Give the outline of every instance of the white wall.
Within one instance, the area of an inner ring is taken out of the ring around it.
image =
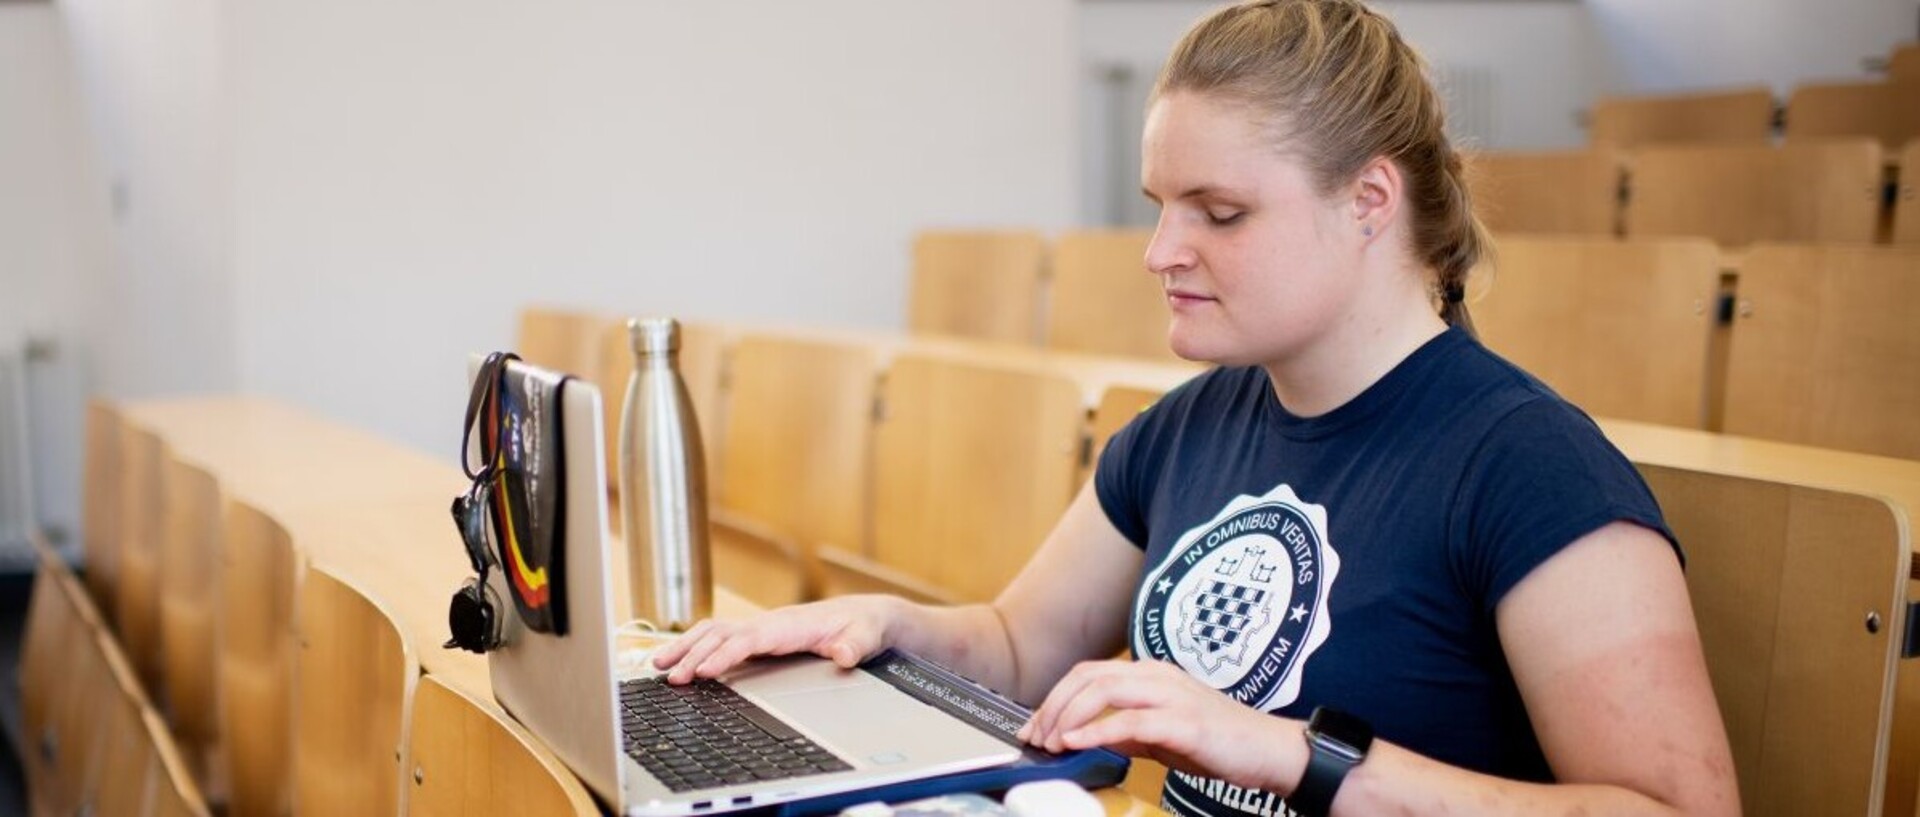
[[[236,142],[234,249],[241,379],[246,388],[295,401],[452,457],[457,435],[465,352],[509,345],[516,308],[531,302],[725,319],[902,326],[910,234],[929,225],[1066,226],[1074,212],[1073,9],[1070,0],[839,0],[697,3],[600,0],[567,4],[454,0],[256,0],[233,5]]]
[[[67,26],[89,129],[86,185],[81,190],[89,250],[103,259],[87,305],[90,385],[96,392],[115,397],[139,397],[182,392],[231,391],[238,387],[233,311],[233,283],[227,228],[230,215],[230,109],[226,103],[224,0],[61,0],[56,4]]]
[[[1659,92],[1730,86],[1771,85],[1783,101],[1794,85],[1818,79],[1870,79],[1862,64],[1863,59],[1885,57],[1895,43],[1920,38],[1920,0],[1687,0],[1586,0],[1601,44],[1599,70],[1605,77],[1605,87],[1620,93]]]
[[[26,368],[30,396],[30,456],[35,468],[34,500],[39,524],[72,540],[77,529],[82,416],[86,386],[82,381],[103,263],[104,197],[89,177],[83,117],[65,23],[53,5],[37,3],[0,3],[0,351],[17,352],[28,337],[45,347],[49,357],[36,360]]]
[[[1591,29],[1584,3],[1464,0],[1460,2],[1380,2],[1373,5],[1391,17],[1406,39],[1433,65],[1487,72],[1495,79],[1486,131],[1470,140],[1480,147],[1526,149],[1572,146],[1585,140],[1576,115],[1597,89]],[[1126,2],[1082,2],[1079,21],[1082,124],[1081,217],[1092,222],[1110,221],[1116,191],[1129,202],[1137,200],[1137,167],[1115,180],[1116,173],[1137,161],[1138,110],[1153,79],[1177,39],[1193,23],[1220,4],[1185,0],[1130,0]],[[1132,88],[1118,99],[1099,85],[1097,74],[1107,66],[1126,66],[1133,78]],[[1128,203],[1127,221],[1151,222],[1151,207]],[[1128,135],[1123,139],[1113,135],[1116,122]]]

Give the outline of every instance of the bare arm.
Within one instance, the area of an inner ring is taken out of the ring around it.
[[[1123,646],[1127,609],[1144,555],[1110,524],[1089,483],[1084,486],[1040,548],[993,604],[941,608],[903,603],[889,642],[906,650],[932,658],[1027,704],[1036,704],[1074,664],[1091,658],[1111,656]]]
[[[716,677],[752,655],[813,652],[849,667],[887,647],[897,647],[932,659],[1024,702],[1035,703],[1077,662],[1111,655],[1123,645],[1128,606],[1144,557],[1107,519],[1089,483],[1083,488],[1027,565],[994,603],[947,607],[921,605],[885,595],[848,596],[765,613],[743,622],[703,622],[655,657],[676,684],[698,677]]]
[[[1496,610],[1498,628],[1530,717],[1560,785],[1520,783],[1462,770],[1380,741],[1347,779],[1333,802],[1336,817],[1406,813],[1501,815],[1585,814],[1738,815],[1739,808],[1730,750],[1710,686],[1683,578],[1667,544],[1656,533],[1618,522],[1582,538],[1540,566],[1509,593]],[[1112,744],[1245,787],[1286,793],[1299,781],[1308,759],[1301,724],[1238,707],[1174,669],[1109,662],[1075,669],[1034,718],[1032,740],[1055,749]],[[1255,742],[1272,750],[1254,753],[1223,745],[1209,735],[1233,735],[1236,743]]]

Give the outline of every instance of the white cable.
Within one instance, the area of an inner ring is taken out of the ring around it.
[[[677,634],[660,630],[654,623],[643,619],[635,619],[623,623],[614,629],[614,662],[617,678],[631,678],[654,674],[656,671],[648,660],[655,650],[671,641]],[[632,641],[640,643],[629,646]]]

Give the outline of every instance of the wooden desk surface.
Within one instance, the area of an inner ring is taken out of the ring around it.
[[[1619,420],[1597,420],[1606,436],[1635,463],[1659,465],[1881,497],[1900,507],[1909,516],[1920,507],[1920,462]]]
[[[128,420],[160,433],[177,456],[215,473],[227,494],[274,516],[309,558],[359,588],[393,615],[424,670],[461,692],[514,728],[551,768],[559,768],[558,762],[495,704],[484,658],[464,651],[444,649],[446,599],[470,573],[447,507],[467,482],[450,457],[443,461],[272,400],[222,396],[141,401],[120,406]],[[1115,788],[1097,793],[1109,815],[1150,815],[1163,813]],[[725,618],[752,614],[756,607],[722,587],[716,594],[716,614]],[[582,789],[576,802],[589,802]]]

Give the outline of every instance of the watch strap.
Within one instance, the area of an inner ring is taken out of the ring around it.
[[[1310,754],[1307,766],[1300,782],[1286,798],[1286,804],[1292,810],[1305,817],[1325,817],[1330,813],[1332,803],[1346,776],[1356,763],[1323,747],[1309,734],[1308,742]]]

